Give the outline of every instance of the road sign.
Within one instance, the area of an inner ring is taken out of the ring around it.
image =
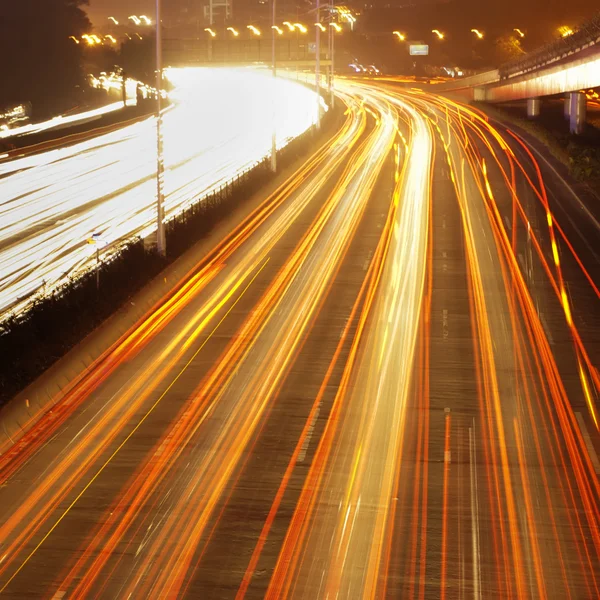
[[[409,46],[410,56],[427,56],[429,53],[429,46],[425,44],[412,44]]]
[[[103,239],[101,234],[99,233],[93,233],[91,237],[87,239],[87,243],[96,245],[100,247],[106,246],[109,243],[104,239]]]
[[[312,54],[316,54],[316,43],[314,42],[309,42],[308,45],[308,52]]]

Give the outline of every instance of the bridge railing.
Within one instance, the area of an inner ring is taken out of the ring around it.
[[[529,53],[523,57],[504,64],[499,69],[501,78],[505,79],[525,74],[551,64],[596,44],[600,43],[600,11],[594,17],[580,26],[572,35],[556,40]]]

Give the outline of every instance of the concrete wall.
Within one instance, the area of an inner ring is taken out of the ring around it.
[[[490,71],[484,72],[473,76],[455,79],[447,82],[435,85],[432,89],[440,93],[452,92],[465,93],[469,93],[468,90],[471,90],[495,83],[500,80],[500,74],[498,69]]]

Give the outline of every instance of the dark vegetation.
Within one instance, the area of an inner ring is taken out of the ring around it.
[[[127,302],[138,291],[161,271],[207,234],[253,194],[274,178],[268,159],[224,186],[220,191],[201,199],[166,225],[167,255],[166,259],[159,256],[155,250],[146,248],[142,239],[127,242],[109,261],[102,263],[99,272],[99,290],[97,286],[97,271],[91,271],[67,283],[49,295],[35,302],[27,312],[0,324],[0,405],[5,403],[47,369]],[[341,116],[341,110],[330,110],[323,120],[323,125],[320,135],[311,129],[291,142],[278,153],[278,166],[280,170],[288,167],[311,150],[317,142],[329,135]]]
[[[135,38],[122,44],[119,49],[108,44],[90,47],[81,39],[81,35],[91,33],[93,29],[85,11],[90,0],[0,0],[0,70],[2,77],[0,88],[0,109],[28,102],[32,105],[32,120],[39,121],[82,106],[94,106],[106,103],[106,92],[90,88],[87,79],[89,73],[111,72],[118,67],[123,67],[126,75],[150,84],[154,83],[154,37],[150,35],[141,40]]]
[[[7,106],[25,102],[32,102],[34,118],[56,114],[75,102],[84,82],[82,69],[83,45],[75,43],[69,36],[79,37],[90,31],[91,25],[83,9],[88,0],[1,0],[0,5],[0,70],[2,77],[0,88],[0,106]]]
[[[563,99],[552,98],[542,101],[540,116],[534,120],[528,120],[525,115],[525,103],[517,103],[494,108],[484,105],[476,104],[484,111],[500,120],[509,121],[520,127],[541,141],[552,153],[555,157],[567,167],[570,173],[578,182],[587,184],[592,187],[600,194],[600,127],[600,120],[593,120],[593,113],[589,113],[589,118],[584,133],[580,135],[572,135],[569,131],[569,121],[564,117]]]
[[[353,55],[363,64],[374,63],[386,72],[407,74],[414,71],[415,58],[409,56],[407,46],[392,35],[393,30],[403,31],[411,41],[427,43],[430,47],[430,56],[420,61],[426,64],[477,70],[493,68],[555,39],[559,36],[557,28],[564,25],[574,26],[590,17],[598,8],[597,0],[572,0],[568,3],[545,0],[505,0],[501,2],[486,0],[427,0],[392,2],[385,1],[364,3],[354,34],[346,31],[336,41],[336,53],[340,50],[340,59]],[[485,36],[481,41],[470,31],[474,27],[484,32]],[[431,32],[435,28],[445,33],[445,39],[441,41]],[[525,34],[524,39],[514,30],[519,27]]]

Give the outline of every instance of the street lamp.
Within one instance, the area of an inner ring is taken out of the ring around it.
[[[437,29],[433,29],[432,32],[433,33],[439,38],[437,39],[443,40],[445,36],[444,34]]]
[[[393,35],[397,36],[400,41],[405,41],[406,39],[406,35],[398,31],[393,31]]]
[[[290,32],[293,32],[295,28],[295,26],[291,23],[288,21],[284,21],[283,24],[284,25],[287,27]]]
[[[111,20],[115,25],[119,25],[119,21],[114,17],[109,15],[108,20]]]
[[[141,22],[140,18],[135,15],[132,15],[128,17],[128,19],[133,21],[135,24],[139,26],[141,23]]]
[[[260,62],[261,52],[261,39],[260,41],[261,32],[258,28],[252,25],[247,25],[247,29],[249,29],[253,34],[253,35],[257,37],[258,49],[258,59]]]
[[[478,39],[483,39],[484,35],[484,34],[477,29],[471,29],[471,32],[475,34]]]
[[[283,34],[283,30],[279,27],[276,25],[272,25],[271,28],[272,29],[276,31],[278,35],[282,35]],[[293,31],[293,28],[292,29]]]
[[[304,34],[307,33],[308,29],[303,24],[299,23],[294,23],[293,26],[295,28],[299,31]]]
[[[356,17],[353,15],[349,9],[343,6],[338,6],[337,9],[339,15],[341,19],[347,21],[350,25],[352,31],[354,31],[354,25],[356,21]]]
[[[231,27],[227,27],[227,30],[231,32],[235,38],[239,36],[239,32],[233,27],[229,26]]]
[[[525,36],[524,32],[522,31],[518,28],[514,28],[513,31],[514,31],[522,38],[526,37]]]
[[[212,38],[216,37],[216,32],[210,28],[205,28],[204,31],[209,33]]]
[[[321,23],[315,23],[315,26],[319,28],[322,32],[325,32],[326,30],[325,26]]]
[[[144,22],[145,25],[149,26],[152,24],[150,19],[145,15],[142,15],[139,17],[140,21]]]

